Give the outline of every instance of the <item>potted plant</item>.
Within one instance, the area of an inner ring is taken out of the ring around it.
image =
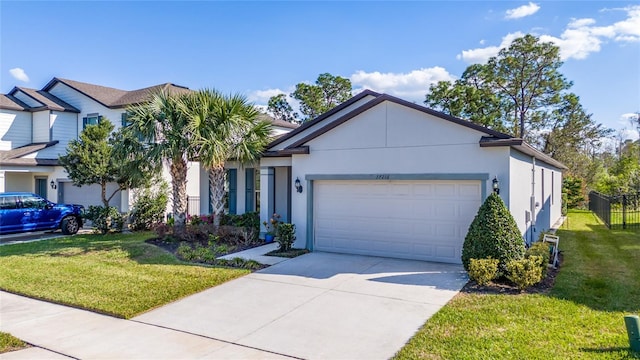
[[[266,231],[265,238],[265,242],[269,243],[274,241],[274,239],[278,229],[278,227],[280,223],[279,218],[280,220],[280,215],[276,213],[274,213],[272,217],[269,221],[270,222],[264,221],[263,220],[263,224],[265,227]]]

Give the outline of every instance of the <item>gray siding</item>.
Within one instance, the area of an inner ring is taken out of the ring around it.
[[[15,111],[2,109],[0,112],[0,150],[10,150],[31,143],[32,137],[32,126],[31,113],[24,111]]]

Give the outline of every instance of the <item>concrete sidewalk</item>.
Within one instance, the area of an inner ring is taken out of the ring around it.
[[[205,358],[228,359],[291,359],[285,356],[185,332],[128,320],[119,319],[86,311],[36,300],[0,291],[0,331],[7,332],[36,347],[0,355],[2,359],[48,358],[107,359],[186,359]]]

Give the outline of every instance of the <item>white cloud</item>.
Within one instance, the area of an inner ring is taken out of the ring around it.
[[[607,39],[612,39],[616,42],[640,42],[640,5],[613,10],[617,11],[625,11],[627,14],[627,18],[607,26],[596,26],[596,21],[590,18],[576,19],[572,19],[563,33],[558,37],[547,35],[539,36],[542,41],[552,42],[559,46],[562,59],[584,59],[592,53],[601,51],[601,46]]]
[[[13,68],[9,70],[10,75],[13,77],[17,80],[24,82],[29,82],[29,78],[28,76],[22,68]]]
[[[455,79],[445,68],[437,67],[425,68],[411,71],[407,73],[383,73],[376,71],[372,72],[358,71],[351,75],[350,79],[357,93],[363,89],[369,89],[378,92],[387,93],[404,99],[410,101],[422,102],[427,92],[430,85],[442,81],[449,81]]]
[[[636,128],[634,128],[637,124],[637,120],[638,114],[636,113],[625,113],[620,116],[618,123],[623,127],[622,130],[619,130],[619,135],[621,139],[630,139],[635,141],[640,138],[640,134]],[[631,125],[632,128],[630,129],[626,127]]]
[[[616,9],[611,9],[607,11],[626,11],[627,18],[606,26],[596,26],[596,19],[588,18],[572,19],[560,36],[556,36],[545,34],[539,36],[541,41],[554,43],[559,47],[562,60],[573,59],[584,59],[592,53],[601,51],[602,43],[610,39],[620,43],[633,43],[640,42],[640,5]],[[496,56],[501,48],[508,47],[515,38],[525,35],[521,32],[510,33],[503,37],[500,45],[465,50],[455,57],[468,63],[484,63],[492,56]]]
[[[274,89],[258,90],[250,92],[248,96],[248,100],[257,104],[267,104],[269,99],[274,96],[281,94],[289,94],[281,89],[276,88]]]
[[[394,73],[392,72],[384,73],[377,71],[371,72],[357,71],[349,77],[354,88],[353,93],[354,95],[366,89],[397,96],[405,100],[419,103],[423,102],[430,85],[442,81],[450,81],[456,79],[447,70],[441,67],[433,67],[415,70],[405,73]],[[253,91],[249,92],[248,98],[262,109],[266,109],[266,105],[270,97],[283,93],[287,95],[287,100],[291,105],[295,111],[299,111],[300,103],[288,95],[295,90],[295,86],[293,85],[286,91],[276,88]]]
[[[524,33],[518,31],[514,33],[510,33],[503,37],[500,45],[496,46],[490,46],[482,48],[471,49],[467,50],[463,50],[462,53],[457,55],[456,58],[460,60],[461,59],[468,63],[474,64],[475,63],[486,63],[489,58],[493,56],[497,55],[500,49],[510,46],[513,41],[517,38],[521,37],[525,35]]]
[[[505,14],[505,19],[517,19],[532,15],[536,13],[540,8],[540,6],[530,1],[529,4],[521,6],[517,8],[507,10]]]
[[[639,139],[640,137],[638,131],[634,129],[629,129],[625,128],[620,130],[619,131],[619,136],[623,141],[629,139],[634,141]]]

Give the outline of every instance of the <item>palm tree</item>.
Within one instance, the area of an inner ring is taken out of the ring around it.
[[[183,110],[183,103],[190,94],[174,94],[163,90],[152,93],[150,101],[134,105],[127,108],[127,120],[129,124],[127,130],[131,131],[137,135],[144,145],[145,151],[150,162],[163,162],[168,164],[172,182],[172,193],[174,226],[178,232],[185,228],[187,204],[187,162],[190,158],[191,141],[193,137],[188,131],[188,120]]]
[[[210,202],[212,206],[214,217],[214,224],[218,226],[224,207],[224,189],[225,163],[229,160],[235,160],[244,164],[257,161],[265,147],[271,139],[271,123],[257,120],[259,112],[243,95],[237,94],[226,96],[213,89],[203,89],[186,97],[182,103],[184,112],[187,116],[189,125],[188,132],[194,135],[192,143],[193,155],[208,172],[210,187]]]

